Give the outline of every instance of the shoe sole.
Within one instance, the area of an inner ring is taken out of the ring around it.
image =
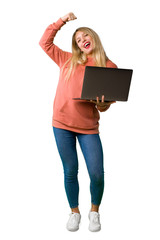
[[[93,229],[89,227],[89,229],[88,227],[89,231],[93,232],[97,232],[101,230],[101,227],[96,229]]]
[[[75,232],[79,230],[79,228],[77,229],[68,229],[67,227],[67,230],[71,232]]]

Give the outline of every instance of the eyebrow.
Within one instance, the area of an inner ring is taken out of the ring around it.
[[[79,40],[82,38],[78,36],[76,39],[76,40],[80,39]],[[85,35],[86,33],[84,31],[82,35]]]
[[[82,38],[79,36],[77,37],[75,38],[77,39]]]

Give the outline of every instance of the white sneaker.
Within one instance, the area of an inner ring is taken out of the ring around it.
[[[72,213],[71,212],[70,217],[67,223],[67,228],[68,230],[73,232],[78,230],[79,228],[80,221],[81,219],[81,215],[78,213]]]
[[[97,212],[92,212],[94,211],[90,212],[89,213],[89,218],[90,222],[89,226],[89,230],[93,232],[96,232],[101,230],[100,217],[99,213]]]

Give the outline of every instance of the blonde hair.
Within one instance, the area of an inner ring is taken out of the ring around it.
[[[65,80],[69,80],[70,77],[72,73],[75,69],[78,64],[84,65],[87,61],[87,55],[82,52],[81,51],[77,44],[75,37],[77,32],[80,31],[85,33],[86,34],[90,35],[93,40],[94,46],[93,53],[92,51],[92,56],[95,61],[95,66],[104,67],[106,67],[106,62],[108,58],[105,52],[100,39],[98,35],[95,31],[90,28],[85,27],[81,27],[77,29],[76,30],[72,37],[72,57],[69,59],[67,61],[64,65],[63,68],[67,65],[66,64],[70,62],[66,78]]]

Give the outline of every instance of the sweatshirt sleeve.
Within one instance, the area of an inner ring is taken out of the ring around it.
[[[59,30],[60,30],[63,25],[65,25],[65,21],[64,23],[61,18],[56,22],[54,23],[49,25],[42,36],[39,42],[39,44],[49,57],[60,67],[62,67],[64,63],[68,60],[69,57],[71,57],[71,53],[67,52],[66,52],[62,50],[57,46],[53,43],[54,38]]]
[[[110,60],[108,58],[106,65],[106,67],[111,68],[118,68],[116,64],[115,64]]]

